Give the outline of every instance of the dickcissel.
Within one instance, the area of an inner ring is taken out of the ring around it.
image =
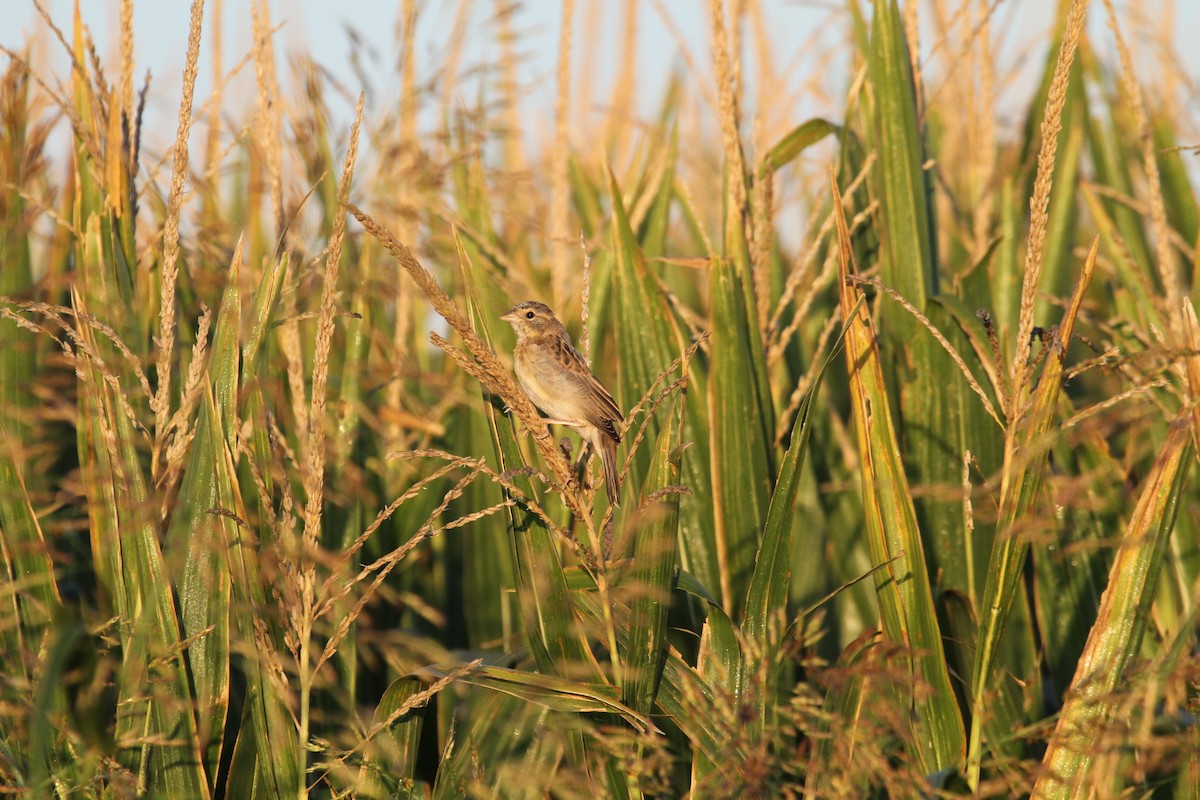
[[[617,447],[621,440],[622,414],[611,395],[593,374],[572,344],[566,329],[547,305],[536,301],[526,301],[515,306],[500,318],[513,326],[517,336],[514,358],[515,373],[520,385],[529,398],[547,417],[547,422],[571,427],[600,455],[609,502],[614,506],[619,505],[620,487],[616,456]]]

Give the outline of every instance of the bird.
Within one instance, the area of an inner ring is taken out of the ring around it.
[[[550,307],[539,301],[520,302],[499,318],[513,325],[517,338],[514,355],[514,368],[519,385],[536,407],[546,415],[548,423],[571,427],[599,454],[605,478],[606,492],[611,506],[618,507],[620,499],[620,482],[616,460],[617,448],[621,441],[622,413],[610,393],[595,376],[572,344],[569,334]]]

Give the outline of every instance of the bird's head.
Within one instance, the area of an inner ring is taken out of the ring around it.
[[[525,301],[515,306],[499,318],[513,325],[519,338],[543,333],[560,331],[563,327],[549,307],[539,301]]]

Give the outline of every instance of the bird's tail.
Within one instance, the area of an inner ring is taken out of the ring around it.
[[[607,436],[599,435],[598,449],[601,459],[605,480],[607,494],[611,505],[615,507],[619,506],[620,498],[620,484],[617,461],[617,443]]]

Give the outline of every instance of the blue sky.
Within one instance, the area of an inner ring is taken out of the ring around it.
[[[291,51],[306,51],[352,92],[360,86],[351,66],[352,49],[375,78],[378,103],[396,98],[397,23],[403,0],[272,0],[273,23],[283,23],[276,42],[283,75],[287,72],[282,59]],[[691,0],[644,0],[639,4],[638,65],[639,105],[645,114],[653,109],[672,70],[684,69],[676,35],[695,56],[708,82],[708,2]],[[148,69],[154,74],[148,133],[164,127],[167,141],[173,138],[190,3],[185,0],[135,1],[135,36],[138,77]],[[811,76],[817,60],[805,51],[815,34],[823,46],[836,46],[846,30],[823,25],[841,0],[760,0],[771,29],[775,68],[795,72],[796,107],[785,109],[796,123],[815,114],[836,113],[838,104],[799,90]],[[535,128],[550,129],[555,63],[562,5],[554,0],[525,0],[514,18],[523,60],[520,79],[530,89],[523,109]],[[593,102],[603,102],[619,58],[620,0],[577,0],[573,52],[577,89],[584,53],[594,51]],[[418,24],[418,67],[425,75],[444,55],[459,0],[424,0]],[[1050,0],[1005,0],[998,5],[997,32],[1009,31],[1008,41],[1034,42],[1048,33]],[[84,21],[92,28],[100,54],[115,72],[117,0],[80,0]],[[0,16],[0,43],[19,51],[32,33],[43,30],[32,0],[3,0],[6,12]],[[223,28],[225,69],[235,64],[250,47],[249,3],[225,1]],[[498,51],[489,22],[496,0],[475,0],[464,58],[478,64],[494,59]],[[1178,0],[1175,27],[1179,50],[1192,77],[1200,79],[1200,51],[1191,40],[1200,26],[1200,0]],[[66,61],[52,37],[42,36],[34,60],[66,78]],[[1112,37],[1105,24],[1102,3],[1093,2],[1090,14],[1093,35],[1101,48],[1110,49]],[[1168,7],[1167,0],[1150,0],[1138,3],[1118,3],[1119,14],[1137,12],[1153,19]],[[42,0],[57,24],[70,34],[72,0]],[[207,30],[197,100],[211,91]],[[233,90],[231,102],[253,102],[252,71],[248,71],[240,87]],[[848,75],[819,75],[835,100],[848,82]],[[1014,111],[1025,103],[1030,90],[1019,81],[1008,90]],[[1151,73],[1152,47],[1138,49],[1139,69]],[[1001,58],[1017,64],[1022,54],[1016,46],[1001,49]],[[678,32],[671,33],[661,17],[665,9]],[[347,28],[356,28],[362,44],[353,46]],[[1028,62],[1039,64],[1043,53],[1037,49]],[[923,31],[923,49],[936,36]],[[349,102],[334,113],[349,115]]]

